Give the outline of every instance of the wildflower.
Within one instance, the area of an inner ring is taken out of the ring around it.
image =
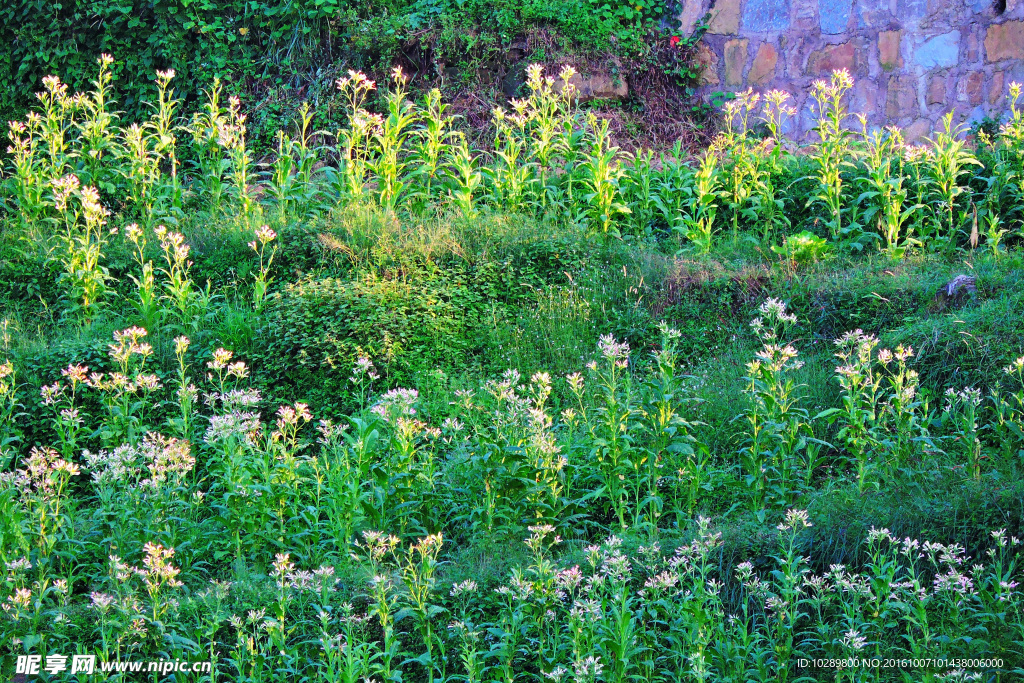
[[[630,348],[627,342],[617,342],[612,335],[601,335],[598,345],[599,350],[606,359],[616,361],[628,359]]]
[[[115,600],[114,596],[100,592],[91,592],[90,597],[91,607],[101,613],[105,613],[113,603]]]
[[[564,667],[559,666],[552,670],[553,671],[543,673],[544,677],[556,683],[561,683],[562,680],[568,672]]]
[[[572,567],[558,571],[555,577],[556,585],[562,588],[571,590],[576,588],[583,580],[583,576],[577,565]]]
[[[261,424],[259,418],[255,413],[236,410],[226,414],[209,417],[210,423],[204,436],[204,442],[210,446],[226,440],[240,437],[244,438],[259,431]]]
[[[463,595],[470,595],[474,593],[478,590],[478,586],[476,582],[472,580],[467,580],[453,585],[450,594],[453,597],[459,597]]]
[[[377,403],[370,410],[387,421],[391,421],[400,416],[412,417],[416,414],[415,405],[418,400],[418,392],[413,389],[397,388],[389,391],[378,399]]]
[[[277,412],[279,429],[283,429],[284,425],[293,426],[312,420],[312,416],[308,409],[308,405],[304,403],[297,403],[293,406],[280,406]]]
[[[190,344],[190,339],[182,334],[174,339],[175,353],[180,356],[185,354]]]
[[[851,630],[845,633],[841,641],[844,647],[857,651],[861,650],[867,645],[867,641],[866,637],[862,636],[854,629],[849,629]]]
[[[788,608],[789,604],[788,602],[776,596],[773,595],[768,597],[765,604],[765,608],[770,611],[778,613],[784,612]]]
[[[442,429],[452,432],[457,433],[463,430],[465,426],[462,422],[454,418],[446,418],[442,424]]]
[[[377,563],[381,562],[386,554],[394,549],[399,544],[399,539],[392,535],[386,535],[380,532],[371,530],[367,530],[362,533],[363,539],[363,544],[356,544],[363,548],[373,563]]]
[[[960,595],[974,594],[974,581],[969,577],[951,568],[946,573],[937,575],[933,581],[936,593],[949,592]]]
[[[146,434],[138,450],[150,472],[151,477],[141,482],[143,486],[155,487],[172,477],[179,479],[192,471],[195,464],[195,459],[191,454],[191,447],[188,441],[166,437],[153,432]]]
[[[781,299],[774,298],[768,298],[759,308],[759,312],[766,318],[777,321],[781,323],[796,323],[796,316],[786,312],[787,306]]]
[[[14,610],[15,614],[28,609],[32,598],[32,590],[25,588],[18,588],[15,593],[9,596],[7,602],[3,604],[4,611],[7,612]]]
[[[240,361],[236,361],[236,362],[228,364],[227,369],[228,375],[236,379],[245,379],[248,375],[248,369],[244,362]]]
[[[220,370],[226,368],[228,363],[233,356],[232,352],[222,348],[219,348],[213,352],[213,359],[207,363],[207,367],[214,370]]]
[[[917,554],[921,544],[918,540],[905,537],[901,543],[901,553],[908,557],[912,557]]]
[[[77,176],[69,174],[50,182],[53,191],[54,199],[54,203],[58,211],[62,211],[66,210],[68,200],[73,193],[77,192],[80,186],[80,182]]]
[[[795,531],[799,531],[803,528],[809,528],[814,525],[809,522],[807,510],[788,510],[785,516],[785,521],[776,526],[781,531],[786,531],[791,529]]]
[[[261,402],[261,395],[258,389],[253,389],[234,389],[215,395],[220,401],[222,408],[230,411],[255,407]]]
[[[73,383],[84,383],[86,380],[88,372],[88,368],[79,364],[73,364],[61,370],[61,374],[63,377],[67,378]]]
[[[46,385],[42,386],[40,392],[44,405],[50,406],[55,404],[64,394],[64,387],[59,383],[55,383],[52,385]]]
[[[174,554],[174,548],[165,548],[161,545],[150,542],[144,545],[145,556],[143,560],[144,569],[135,571],[143,580],[150,592],[154,592],[164,585],[171,587],[177,587],[183,584],[175,578],[181,571],[169,563]]]
[[[555,529],[552,525],[546,524],[530,526],[528,528],[532,535],[524,541],[528,547],[535,552],[542,548],[546,537],[554,533]],[[555,535],[552,541],[552,546],[561,542],[560,536]]]
[[[47,447],[43,448],[32,447],[29,458],[25,462],[25,469],[17,471],[19,484],[27,491],[31,491],[47,499],[56,499],[61,493],[69,478],[77,475],[81,472],[76,464],[64,461],[54,449]]]
[[[676,48],[681,41],[680,36],[672,35],[669,40],[669,46],[672,48]]]
[[[123,562],[119,556],[115,555],[108,556],[110,564],[110,575],[115,578],[117,582],[122,583],[128,581],[134,571],[132,567]]]
[[[575,662],[573,666],[573,671],[577,681],[589,679],[592,680],[601,675],[603,668],[599,657],[589,656],[586,658]]]
[[[276,578],[277,587],[282,588],[288,586],[287,577],[293,570],[295,565],[290,560],[290,555],[287,553],[279,553],[275,555],[275,560],[273,563],[273,570],[270,574]]]
[[[349,380],[353,383],[359,383],[364,376],[372,380],[377,380],[379,376],[372,362],[367,357],[359,357],[352,371],[352,375]]]
[[[27,571],[32,568],[31,562],[26,558],[19,558],[19,559],[7,562],[6,565],[7,570],[13,574],[18,574]]]
[[[892,536],[888,528],[878,529],[872,526],[867,536],[868,543],[872,543],[880,541],[884,541],[895,542],[896,539]]]
[[[982,680],[982,672],[968,672],[962,669],[956,669],[939,674],[935,674],[935,680],[944,683],[967,683]]]
[[[645,582],[644,587],[659,591],[664,591],[677,585],[679,580],[677,576],[668,571],[664,571],[650,578]]]

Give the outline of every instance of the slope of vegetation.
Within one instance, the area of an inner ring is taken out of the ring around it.
[[[3,189],[0,294],[4,320],[0,372],[0,559],[6,568],[0,629],[9,655],[98,654],[100,661],[165,658],[214,664],[199,680],[558,681],[1011,680],[1024,674],[1024,597],[1019,589],[1024,453],[1024,341],[1021,238],[1024,119],[1015,105],[997,135],[967,135],[950,120],[922,145],[906,145],[897,130],[850,132],[845,72],[815,86],[819,140],[801,151],[779,135],[792,111],[784,93],[743,94],[726,107],[724,133],[699,157],[616,149],[606,120],[578,106],[568,71],[553,77],[531,67],[526,98],[494,112],[489,147],[471,146],[435,90],[413,103],[400,68],[370,110],[376,84],[354,71],[337,82],[348,122],[333,145],[311,132],[312,109],[281,134],[266,165],[253,161],[241,104],[214,83],[200,112],[182,117],[171,72],[159,73],[152,115],[133,121],[110,104],[112,59],[103,58],[92,90],[74,97],[57,77],[47,78],[36,111],[11,127]]]

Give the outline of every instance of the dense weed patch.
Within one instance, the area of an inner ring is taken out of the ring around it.
[[[3,351],[0,371],[0,559],[4,564],[2,632],[11,654],[52,655],[78,646],[107,658],[211,659],[220,677],[254,681],[293,678],[453,681],[793,680],[823,677],[801,659],[981,659],[982,663],[914,665],[914,676],[931,681],[1021,675],[1023,662],[1020,477],[1024,456],[1024,350],[1020,334],[1020,113],[997,133],[967,144],[950,119],[923,147],[903,144],[898,131],[848,130],[845,73],[816,85],[820,141],[799,155],[782,136],[788,97],[748,93],[729,106],[724,135],[698,159],[621,153],[610,142],[607,122],[577,108],[567,71],[554,80],[531,68],[529,97],[494,113],[494,147],[474,150],[454,128],[437,92],[414,104],[397,70],[382,115],[363,107],[375,84],[355,72],[339,81],[352,122],[326,151],[311,133],[309,110],[262,167],[251,158],[240,106],[213,85],[203,112],[179,120],[171,73],[160,74],[154,116],[142,125],[122,126],[107,102],[111,61],[105,57],[93,91],[73,97],[57,78],[47,78],[38,113],[10,127],[12,153],[4,179]],[[934,292],[956,275],[974,275],[971,295],[937,304]],[[898,670],[844,666],[836,675],[851,680],[901,680]]]

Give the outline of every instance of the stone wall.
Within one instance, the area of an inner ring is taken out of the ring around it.
[[[805,138],[813,123],[809,86],[835,69],[847,68],[856,81],[850,104],[851,112],[865,114],[873,124],[899,124],[911,140],[929,134],[936,120],[953,108],[956,121],[973,121],[1006,111],[1008,84],[1014,80],[1024,81],[1024,0],[684,0],[680,18],[687,33],[710,11],[710,23],[699,54],[705,66],[703,87],[706,92],[783,89],[793,94],[799,112],[789,134]]]

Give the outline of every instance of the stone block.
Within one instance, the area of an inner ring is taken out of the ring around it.
[[[921,40],[914,46],[914,63],[923,69],[940,68],[948,68],[956,65],[959,57],[960,31],[952,31]]]
[[[973,64],[979,61],[980,55],[980,42],[976,33],[972,29],[966,40],[967,63]]]
[[[797,116],[799,120],[799,130],[801,133],[815,135],[811,132],[817,124],[817,120],[820,113],[818,110],[817,104],[813,97],[806,96],[802,104],[799,108],[799,112]]]
[[[798,1],[792,4],[790,18],[791,23],[787,33],[792,34],[798,32],[808,35],[820,34],[820,25],[818,13],[818,3],[813,0]]]
[[[966,102],[973,106],[977,106],[981,101],[982,89],[984,78],[984,73],[980,71],[972,71],[965,76],[961,76],[957,81],[957,100],[961,102]]]
[[[985,109],[979,105],[971,111],[966,120],[967,126],[973,126],[981,123],[987,116]]]
[[[1004,74],[1002,71],[993,73],[991,82],[988,93],[988,101],[990,105],[995,105],[999,102],[1003,95],[1004,85]]]
[[[929,84],[926,101],[928,105],[945,104],[946,100],[946,79],[942,76],[936,75],[931,78]]]
[[[575,87],[579,101],[586,102],[599,99],[620,101],[629,96],[628,84],[623,78],[607,73],[598,72],[585,77],[577,72],[569,82]]]
[[[718,0],[711,12],[712,16],[709,23],[708,33],[718,35],[734,35],[739,32],[740,12],[740,0]]]
[[[757,85],[763,85],[774,79],[779,56],[778,52],[772,44],[765,42],[759,46],[748,73],[747,80],[748,84],[752,86]]]
[[[851,111],[863,114],[871,120],[878,112],[878,101],[879,89],[876,83],[870,79],[860,79],[855,82],[851,100]]]
[[[743,85],[743,71],[746,64],[748,52],[747,49],[749,40],[745,39],[734,39],[726,42],[724,48],[725,74],[725,85],[729,87],[737,87]]]
[[[917,77],[912,74],[900,74],[889,76],[888,83],[885,113],[887,119],[894,123],[900,120],[918,116],[920,112],[917,97]]]
[[[902,31],[896,30],[894,31],[883,31],[878,34],[878,54],[879,64],[883,70],[890,71],[903,67],[903,60],[900,48],[900,43],[902,36]]]
[[[904,138],[907,142],[916,142],[928,136],[933,130],[932,122],[927,119],[921,118],[915,121],[903,130]]]
[[[994,62],[1006,59],[1024,59],[1024,21],[1007,21],[1000,24],[993,24],[988,27],[984,43],[987,62]]]
[[[717,54],[705,43],[701,42],[698,48],[696,58],[697,62],[701,65],[701,83],[704,85],[719,85],[721,81],[719,77],[718,70],[719,59]]]
[[[985,14],[990,17],[995,16],[994,8],[996,3],[991,0],[968,0],[968,6],[976,13],[981,14]],[[1012,14],[1021,0],[1006,0],[1004,4],[1004,9],[1003,14]]]
[[[819,12],[819,18],[821,33],[829,35],[835,35],[845,33],[848,29],[850,21],[852,6],[852,0],[819,0],[818,4]]]
[[[887,26],[891,23],[892,15],[890,9],[890,4],[888,0],[858,0],[855,4],[855,9],[857,13],[857,26],[859,29],[878,28],[882,28]]]
[[[691,35],[697,23],[706,13],[704,0],[683,0],[681,10],[677,17],[679,24],[678,31],[685,35]]]
[[[923,19],[928,13],[928,0],[899,0],[899,3],[894,3],[900,16],[896,17],[901,20],[916,20]]]
[[[853,41],[835,45],[826,45],[822,49],[812,52],[808,57],[806,73],[812,76],[829,75],[833,70],[846,69],[852,73],[856,70],[858,53]]]
[[[742,14],[742,26],[745,31],[756,32],[778,32],[786,30],[790,25],[790,13],[789,0],[746,0]]]

